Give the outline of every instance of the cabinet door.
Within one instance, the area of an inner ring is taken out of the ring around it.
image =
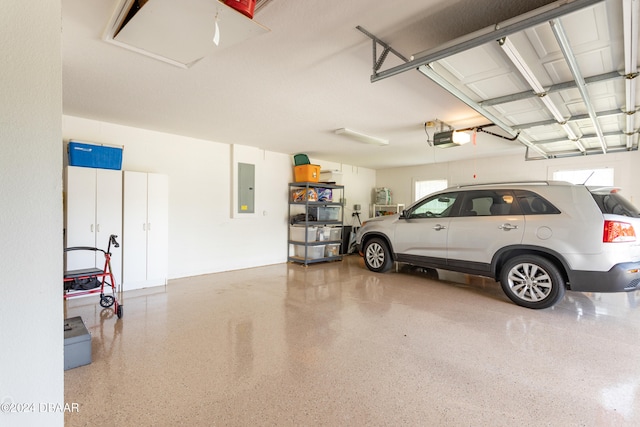
[[[122,229],[122,171],[116,170],[96,169],[96,227],[95,246],[103,250],[107,250],[110,234],[118,235],[118,242],[122,243],[121,239]],[[117,285],[121,283],[121,252],[123,248],[111,248],[111,268],[116,280]],[[104,264],[104,256],[102,252],[96,252],[97,257],[96,262],[98,268],[103,268]]]
[[[146,279],[146,261],[147,207],[147,173],[124,171],[124,196],[123,235],[122,239],[123,245],[123,290],[142,288]]]
[[[96,189],[96,174],[95,169],[71,166],[67,168],[66,185],[66,247],[73,247],[80,246],[95,247]],[[71,270],[84,268],[95,267],[95,253],[90,251],[71,251],[66,253],[66,270]]]
[[[159,174],[148,174],[147,201],[147,219],[148,223],[147,246],[147,280],[153,285],[157,285],[164,284],[168,275],[168,203],[168,176]]]

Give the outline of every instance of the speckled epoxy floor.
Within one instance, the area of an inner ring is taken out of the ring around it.
[[[82,316],[92,336],[93,363],[65,371],[65,403],[78,403],[79,412],[65,414],[65,426],[154,426],[177,425],[200,426],[377,426],[381,425],[460,426],[640,426],[640,294],[581,294],[568,292],[564,300],[552,309],[536,311],[515,306],[502,293],[498,284],[488,279],[442,273],[440,282],[425,272],[407,269],[385,274],[369,273],[358,256],[348,256],[341,262],[315,264],[305,268],[297,264],[283,264],[172,281],[168,286],[124,293],[124,317],[118,321],[109,308],[102,310],[94,297],[66,301],[65,317]]]

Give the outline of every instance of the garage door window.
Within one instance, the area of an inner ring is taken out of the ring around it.
[[[561,170],[553,172],[553,180],[570,182],[574,184],[583,184],[593,186],[614,186],[614,170],[611,168],[604,168],[602,169],[570,170]]]
[[[446,180],[415,180],[414,190],[415,194],[414,201],[416,201],[430,194],[446,189],[448,185],[448,181]]]

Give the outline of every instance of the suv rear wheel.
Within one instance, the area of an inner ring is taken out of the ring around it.
[[[508,260],[503,267],[500,280],[503,291],[513,302],[521,306],[534,309],[541,309],[550,307],[563,298],[565,291],[564,281],[561,273],[553,263],[543,257],[535,255],[521,255]]]
[[[367,241],[363,249],[364,255],[364,261],[367,268],[372,271],[377,272],[387,272],[392,266],[393,262],[391,254],[387,244],[381,238],[372,238]]]

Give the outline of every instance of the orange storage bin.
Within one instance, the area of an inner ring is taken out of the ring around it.
[[[304,165],[294,166],[294,174],[295,182],[318,182],[320,175],[320,165],[306,164]]]

